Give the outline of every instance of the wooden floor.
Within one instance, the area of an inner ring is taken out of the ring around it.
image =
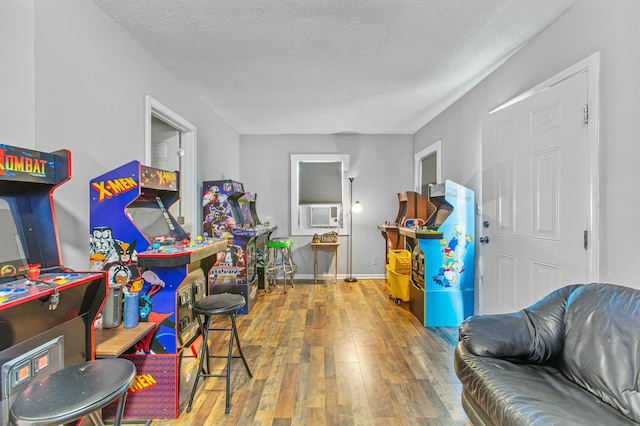
[[[453,349],[457,339],[457,328],[423,328],[405,306],[397,306],[388,298],[384,280],[360,280],[355,283],[321,284],[298,284],[284,294],[281,285],[269,293],[261,292],[257,303],[248,315],[238,315],[238,327],[242,346],[253,374],[252,380],[248,377],[240,360],[233,360],[231,387],[231,411],[225,416],[224,379],[208,378],[198,390],[192,411],[188,414],[183,410],[178,419],[154,420],[152,426],[174,425],[468,425],[469,421],[460,406],[460,386],[453,369]],[[228,338],[218,331],[211,342],[223,352]]]

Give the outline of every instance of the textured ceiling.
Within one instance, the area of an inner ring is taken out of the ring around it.
[[[188,86],[240,134],[412,134],[456,100],[579,0],[570,0],[190,0],[94,0],[100,7],[152,53],[163,65]]]

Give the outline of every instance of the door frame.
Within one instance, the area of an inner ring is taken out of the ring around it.
[[[588,201],[587,222],[589,241],[587,249],[587,282],[599,282],[600,274],[600,195],[600,166],[599,95],[600,65],[600,56],[598,51],[586,58],[562,71],[518,96],[491,110],[489,114],[498,111],[544,90],[580,72],[587,72],[588,108],[587,139],[587,174],[588,184],[587,192]]]
[[[442,141],[441,139],[414,154],[414,191],[421,194],[422,184],[422,160],[435,152],[436,157],[436,177],[437,183],[442,183],[441,172],[441,147]],[[426,196],[429,194],[422,194]]]
[[[186,229],[194,239],[200,233],[197,204],[200,198],[197,193],[198,186],[197,177],[197,168],[196,153],[197,143],[196,126],[191,123],[149,95],[144,95],[144,116],[145,120],[144,133],[143,164],[150,165],[152,156],[152,145],[151,141],[152,117],[155,117],[170,125],[180,132],[181,145],[184,150],[184,154],[181,159],[180,190],[180,199],[188,201],[182,203],[181,207],[183,216],[188,219],[192,229]]]

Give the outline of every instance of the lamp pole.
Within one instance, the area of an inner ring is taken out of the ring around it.
[[[357,278],[352,276],[352,246],[353,240],[352,236],[353,232],[353,196],[352,198],[353,180],[358,176],[358,172],[350,170],[345,173],[350,182],[350,193],[349,200],[350,206],[349,213],[350,217],[349,234],[349,254],[348,273],[348,277],[344,277],[344,282],[358,282]]]

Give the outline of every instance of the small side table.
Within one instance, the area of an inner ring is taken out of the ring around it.
[[[317,283],[318,279],[317,274],[317,248],[332,248],[334,256],[334,282],[337,283],[337,262],[338,248],[340,244],[339,242],[331,243],[327,243],[317,242],[319,243],[312,242],[311,245],[313,249],[314,253],[314,283]]]

